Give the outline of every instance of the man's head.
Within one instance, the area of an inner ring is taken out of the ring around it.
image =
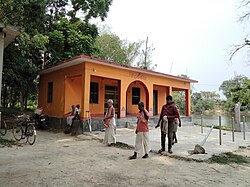
[[[169,94],[166,98],[167,104],[171,104],[172,102],[172,96],[170,95]]]
[[[110,98],[107,102],[107,103],[109,107],[113,105],[113,100],[111,99]]]
[[[75,105],[72,105],[71,108],[74,109],[75,107]]]
[[[144,103],[140,101],[138,104],[138,108],[141,112],[144,108]]]

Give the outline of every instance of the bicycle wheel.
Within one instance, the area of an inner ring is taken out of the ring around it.
[[[22,126],[18,124],[18,126],[17,124],[14,128],[13,126],[13,131],[12,131],[14,138],[18,141],[20,141],[22,139],[23,135],[23,130]]]
[[[30,123],[27,127],[26,132],[27,140],[30,145],[33,145],[35,143],[36,139],[36,132],[35,127],[31,124]]]
[[[7,132],[7,125],[5,121],[3,120],[1,120],[0,130],[0,134],[4,136]]]

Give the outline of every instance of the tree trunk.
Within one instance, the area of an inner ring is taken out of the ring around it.
[[[2,106],[6,108],[6,104],[7,94],[7,88],[4,86],[2,90],[3,90],[2,101]]]
[[[24,111],[24,95],[22,91],[20,93],[20,108],[21,106],[20,110],[23,111]]]
[[[10,97],[10,103],[11,103],[10,105],[13,109],[15,105],[15,97],[14,88],[12,87],[10,91],[11,92]]]
[[[28,99],[27,100],[28,97],[26,93],[25,96],[24,101],[25,109],[27,109],[27,105]]]

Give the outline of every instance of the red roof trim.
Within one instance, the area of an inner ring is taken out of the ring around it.
[[[157,74],[165,76],[174,78],[175,79],[180,79],[184,81],[187,81],[193,83],[197,83],[198,81],[190,79],[188,79],[181,77],[167,74],[150,70],[136,67],[128,66],[113,62],[110,62],[106,60],[104,60],[97,58],[91,57],[83,54],[60,62],[48,68],[41,71],[41,73],[45,70],[47,70],[53,67],[59,66],[60,65],[74,60],[79,59],[87,60],[87,59],[103,63],[104,65],[107,64],[119,67],[121,67],[125,68],[142,72],[149,73]]]

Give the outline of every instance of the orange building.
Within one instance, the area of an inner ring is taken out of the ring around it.
[[[72,104],[80,104],[81,108],[81,117],[85,120],[87,116],[86,111],[90,111],[92,116],[103,116],[106,111],[106,106],[105,104],[108,99],[114,99],[114,106],[116,110],[117,118],[124,118],[129,115],[133,115],[137,113],[138,109],[137,105],[139,101],[143,101],[151,116],[160,114],[162,105],[166,103],[165,99],[167,95],[171,95],[173,91],[185,91],[186,101],[186,116],[190,116],[190,83],[195,83],[196,81],[153,71],[129,66],[126,66],[91,57],[85,55],[81,55],[59,63],[54,66],[40,72],[39,95],[39,106],[44,108],[44,113],[52,117],[59,118],[63,118],[65,113],[70,112]]]

